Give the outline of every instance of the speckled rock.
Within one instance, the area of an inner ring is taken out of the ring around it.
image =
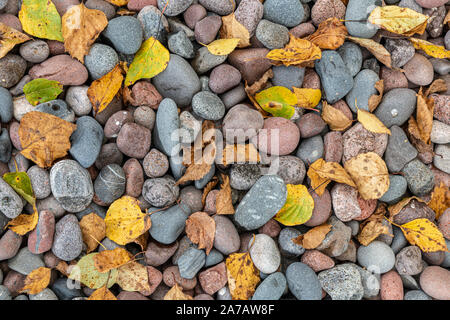
[[[55,219],[54,214],[50,211],[46,210],[39,212],[39,218],[38,223],[35,229],[29,234],[28,239],[28,248],[32,254],[38,254],[43,253],[50,250],[52,247],[55,228]]]
[[[136,53],[139,49],[141,45],[143,38],[143,31],[140,21],[134,17],[128,16],[121,16],[110,20],[109,21],[108,25],[103,33],[105,37],[109,39],[112,43],[117,51],[126,54],[132,54]]]
[[[401,274],[412,275],[416,275],[422,272],[423,268],[422,261],[422,256],[420,248],[416,246],[409,246],[402,249],[396,256],[395,269]]]
[[[79,225],[78,220],[75,215],[71,214],[67,214],[56,223],[54,239],[52,247],[52,251],[56,256],[62,260],[66,261],[70,261],[74,259],[79,256],[82,250],[83,243],[82,238],[81,230]]]
[[[293,27],[301,23],[304,17],[305,13],[304,9],[300,2],[295,0],[287,0],[283,1],[275,0],[269,0],[264,2],[264,18],[276,23],[283,25],[287,27]]]
[[[402,171],[403,175],[407,181],[409,190],[414,194],[419,196],[424,195],[431,191],[434,187],[435,183],[434,176],[431,170],[419,160],[415,159],[404,166]]]
[[[287,282],[285,277],[283,273],[279,272],[275,272],[263,280],[258,286],[255,292],[252,297],[252,300],[279,300],[284,293],[287,288]]]
[[[342,255],[348,248],[352,230],[342,222],[334,216],[331,216],[327,221],[327,223],[331,224],[332,228],[323,241],[316,249],[326,254],[331,257],[336,257]]]
[[[223,120],[222,131],[224,136],[228,142],[233,142],[237,139],[240,143],[242,138],[244,141],[251,138],[257,134],[259,130],[263,128],[264,124],[264,119],[261,114],[261,113],[256,110],[250,108],[244,104],[238,104],[233,107],[228,111]]]
[[[358,191],[357,189],[346,184],[336,183],[331,190],[331,195],[334,212],[335,214],[341,221],[346,222],[358,217],[361,215],[361,209],[358,202]]]
[[[94,80],[98,79],[105,75],[112,70],[119,61],[118,55],[114,49],[106,45],[98,43],[94,43],[90,49],[88,54],[84,57],[85,65],[89,72],[91,76]]]
[[[225,111],[225,107],[223,103],[219,97],[213,93],[205,91],[201,91],[193,96],[192,101],[192,108],[195,114],[200,117],[207,120],[219,120],[224,117]]]
[[[267,48],[272,50],[282,48],[289,42],[289,30],[285,26],[271,22],[271,21],[263,19],[259,23],[256,29],[255,35],[258,40]]]
[[[360,109],[367,111],[369,111],[368,103],[371,96],[378,93],[374,87],[376,83],[380,80],[378,74],[371,70],[367,69],[364,69],[358,73],[354,79],[354,83],[353,87],[350,91],[346,96],[346,101],[348,105],[355,114],[357,111],[356,105]]]
[[[402,281],[399,275],[396,271],[392,270],[381,276],[380,288],[380,292],[381,300],[403,300],[404,294]]]
[[[117,146],[122,153],[130,157],[141,159],[145,157],[149,150],[151,145],[151,134],[150,130],[144,127],[134,123],[125,123],[120,130],[116,140]]]
[[[125,186],[126,182],[124,170],[123,171],[122,167],[116,164],[110,164],[102,168],[94,183],[94,190],[96,195],[101,202],[105,204],[109,205],[116,200],[122,196],[125,191]]]
[[[27,247],[23,247],[25,248],[20,249],[16,256],[9,260],[8,261],[8,267],[13,270],[23,275],[27,275],[34,270],[41,267],[44,267],[44,263],[42,259],[42,255],[37,255],[30,252]]]
[[[257,26],[259,22],[263,17],[264,11],[264,7],[260,1],[256,0],[241,0],[235,12],[234,12],[236,20],[244,26],[249,32],[250,36],[253,36]]]
[[[259,166],[255,164],[235,164],[231,167],[230,174],[230,185],[233,189],[240,190],[249,190],[256,182],[262,175],[261,170]]]
[[[392,60],[392,66],[395,68],[400,68],[404,66],[409,61],[414,57],[415,51],[414,47],[411,42],[405,39],[386,39],[386,43],[385,45],[386,49],[390,52]]]
[[[360,274],[357,267],[353,264],[345,263],[336,266],[328,270],[323,271],[319,273],[318,278],[323,289],[331,296],[332,300],[361,300],[363,296],[364,292]]]
[[[190,247],[181,255],[177,261],[181,277],[187,279],[191,279],[195,277],[199,270],[203,267],[205,263],[206,255],[204,250],[200,250],[193,247]]]
[[[143,198],[147,201],[152,205],[160,208],[174,204],[179,194],[179,186],[175,184],[175,179],[167,175],[161,178],[157,178],[147,179],[144,183],[142,192]]]
[[[306,174],[306,169],[303,162],[300,158],[290,155],[286,155],[288,156],[283,156],[279,157],[279,168],[277,173],[283,180],[287,184],[292,184],[297,185],[302,183]]]
[[[292,257],[297,257],[305,252],[305,250],[302,246],[297,244],[292,241],[293,238],[296,238],[301,235],[301,232],[294,228],[286,227],[288,228],[283,228],[279,234],[278,238],[278,242],[280,250],[283,256]]]

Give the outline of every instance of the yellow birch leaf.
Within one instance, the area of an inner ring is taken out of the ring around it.
[[[303,39],[297,38],[290,33],[290,42],[282,49],[275,49],[270,51],[266,56],[277,64],[281,63],[285,65],[285,66],[296,65],[301,67],[310,66],[312,62],[316,60],[321,58],[321,51],[319,47],[314,44],[310,41]]]
[[[349,119],[342,111],[331,106],[325,101],[323,101],[323,105],[321,117],[329,126],[331,130],[336,131],[343,131],[345,130],[352,125],[352,120]]]
[[[250,163],[255,164],[260,162],[260,156],[258,151],[253,144],[235,144],[231,145],[227,144],[223,150],[223,154],[222,161],[223,165],[226,166],[230,164],[235,164]]]
[[[118,300],[110,290],[105,287],[107,286],[104,286],[96,290],[91,294],[87,300]]]
[[[229,290],[233,300],[249,300],[253,295],[260,280],[260,271],[255,267],[248,251],[245,253],[234,253],[230,254],[226,261],[227,274]]]
[[[54,4],[48,0],[23,0],[19,14],[19,19],[25,32],[35,37],[64,42],[61,29],[61,18]]]
[[[392,68],[392,61],[391,54],[380,44],[374,41],[374,40],[362,38],[347,36],[347,40],[348,39],[356,43],[365,48],[375,56],[375,58],[381,62],[389,68]]]
[[[320,89],[300,88],[293,87],[294,93],[296,95],[297,99],[297,106],[302,108],[311,109],[312,109],[318,105],[321,99],[322,95],[321,91]]]
[[[277,221],[287,226],[293,226],[302,224],[306,222],[311,218],[314,207],[314,201],[312,197],[309,193],[307,188],[303,185],[297,185],[287,184],[287,197],[286,201],[284,205],[276,215],[274,218]]]
[[[106,214],[105,220],[106,228],[106,237],[120,245],[124,245],[134,241],[137,238],[145,232],[149,230],[151,226],[151,221],[149,215],[142,213],[137,199],[129,196],[123,196],[111,204]]]
[[[2,58],[16,45],[32,39],[27,35],[18,31],[15,29],[5,24],[0,22],[0,58]]]
[[[94,256],[94,266],[99,272],[104,273],[109,271],[120,267],[130,261],[132,257],[130,253],[126,250],[119,247],[112,250],[105,250],[101,252]]]
[[[363,199],[367,200],[374,199],[378,199],[382,197],[384,193],[386,193],[389,188],[390,181],[389,180],[389,174],[384,160],[377,154],[373,152],[369,152],[367,153],[363,153],[356,156],[345,162],[344,167],[356,184],[359,192]]]
[[[184,293],[183,292],[181,287],[176,283],[175,284],[166,294],[163,299],[164,300],[193,300],[193,298],[191,296]]]
[[[407,36],[411,36],[416,33],[423,34],[426,28],[429,17],[425,15],[408,8],[404,8],[396,6],[384,6],[382,7],[376,7],[370,14],[368,18],[368,22],[377,25],[390,32]]]
[[[413,44],[416,49],[422,50],[431,57],[443,59],[450,58],[450,51],[445,49],[445,47],[436,45],[430,42],[421,39],[415,38],[409,38],[409,39]]]
[[[424,252],[448,251],[445,240],[442,234],[439,230],[436,225],[426,218],[416,219],[403,225],[399,225],[405,237],[412,245],[416,245]]]
[[[106,226],[104,220],[95,213],[90,213],[92,214],[85,215],[81,220],[79,224],[82,234],[83,241],[87,247],[87,254],[95,250],[100,242],[105,238],[106,234]]]
[[[435,185],[434,189],[431,196],[431,200],[427,203],[430,208],[435,212],[435,217],[437,221],[442,214],[443,214],[446,209],[450,207],[450,191],[448,187],[442,182],[441,182],[439,186]]]
[[[328,179],[339,183],[346,184],[353,187],[356,187],[355,183],[349,175],[345,170],[339,163],[335,162],[326,162],[321,158],[320,158],[310,165],[310,169],[315,171],[320,177],[324,179]]]
[[[318,247],[323,241],[333,226],[329,224],[322,224],[322,225],[315,227],[311,229],[303,235],[299,235],[298,237],[292,239],[292,241],[296,244],[301,245],[303,248],[308,249],[314,249]]]
[[[205,45],[208,49],[208,50],[211,54],[216,55],[222,56],[223,55],[227,55],[234,51],[241,39],[237,38],[232,38],[230,39],[219,39],[214,41],[207,45]]]
[[[391,135],[391,131],[373,114],[369,112],[364,110],[358,109],[357,112],[357,117],[358,121],[362,124],[365,129],[371,132],[380,134],[385,133]]]
[[[108,24],[107,16],[100,10],[89,9],[84,6],[84,4],[77,5],[71,6],[62,17],[62,33],[64,40],[64,45],[65,49],[72,57],[77,59],[83,63],[84,61],[84,56],[88,54],[91,46]]]
[[[185,231],[187,236],[193,244],[198,244],[198,249],[206,249],[206,254],[208,255],[213,247],[216,227],[214,219],[210,217],[207,213],[203,212],[194,212],[186,221],[186,226]]]
[[[231,189],[230,185],[229,176],[225,175],[222,175],[223,179],[223,183],[219,192],[217,195],[216,200],[216,208],[217,214],[234,214],[235,212],[234,208],[232,204]]]
[[[335,50],[342,46],[348,33],[348,32],[344,24],[336,17],[332,17],[322,22],[314,33],[309,36],[305,39],[310,41],[321,49]]]
[[[116,283],[125,291],[149,291],[151,290],[148,277],[147,267],[143,265],[136,261],[131,261],[118,268],[118,274]]]
[[[219,35],[221,39],[228,39],[237,38],[240,40],[237,48],[242,48],[250,46],[250,36],[249,32],[241,23],[236,20],[234,13],[222,17],[222,25],[220,30]]]
[[[15,218],[9,221],[7,225],[5,226],[7,227],[16,233],[20,235],[24,235],[29,232],[35,229],[36,226],[38,222],[39,217],[38,213],[36,209],[33,210],[35,211],[31,214],[21,214]]]
[[[25,279],[24,283],[24,287],[19,291],[20,293],[24,292],[28,294],[32,294],[34,295],[39,293],[43,290],[49,285],[51,276],[51,268],[41,267],[30,272]]]
[[[383,96],[384,90],[384,80],[381,80],[377,81],[374,87],[379,92],[378,96],[377,94],[372,95],[369,99],[368,104],[369,111],[372,112],[377,108],[381,101]]]
[[[119,7],[122,6],[124,6],[128,4],[129,0],[105,0],[108,2]]]

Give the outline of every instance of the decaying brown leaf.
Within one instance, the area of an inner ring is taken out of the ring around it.
[[[409,128],[410,133],[425,143],[430,145],[430,140],[433,122],[434,104],[434,99],[428,97],[423,94],[423,90],[422,87],[417,95],[417,101],[416,118],[411,121],[411,128]],[[416,122],[414,125],[414,121]]]
[[[68,264],[64,261],[61,261],[56,265],[55,269],[62,273],[64,276],[69,277],[70,273],[71,270],[68,269],[70,269]]]
[[[209,192],[217,185],[219,181],[217,177],[215,176],[210,182],[209,181],[205,187],[204,186],[202,197],[202,206],[206,205],[205,204],[206,198]]]
[[[438,220],[445,210],[450,207],[450,191],[448,187],[442,182],[441,182],[439,186],[437,185],[436,184],[432,193],[431,200],[427,203],[430,208],[435,212],[435,219]]]
[[[331,181],[330,179],[324,178],[323,178],[313,169],[310,166],[307,172],[307,176],[310,178],[311,182],[311,187],[318,196],[322,196],[327,186]]]
[[[443,22],[444,25],[447,24],[450,26],[450,11],[448,11],[446,16]]]
[[[118,268],[118,274],[116,283],[125,291],[149,291],[151,290],[149,285],[147,268],[143,265],[136,261],[131,261]]]
[[[322,225],[315,227],[304,234],[292,239],[292,241],[296,244],[301,245],[303,248],[308,249],[314,249],[318,247],[322,242],[333,226],[329,224],[322,224]]]
[[[322,49],[326,49],[335,50],[342,46],[345,41],[348,32],[346,28],[342,22],[336,17],[332,17],[322,22],[314,33],[307,37],[306,40],[308,40]]]
[[[372,112],[377,108],[381,101],[383,96],[384,90],[384,80],[380,79],[382,80],[377,81],[374,87],[379,92],[378,96],[377,94],[372,95],[369,99],[368,106],[370,112]]]
[[[30,111],[20,120],[19,133],[20,142],[23,148],[21,154],[34,162],[41,168],[50,168],[54,160],[65,156],[70,148],[70,136],[76,128],[76,125],[50,114],[36,111]]]
[[[94,256],[94,265],[97,270],[102,273],[108,272],[112,269],[118,268],[124,265],[130,261],[132,257],[130,253],[123,248],[119,247],[112,250],[104,250],[100,252]]]
[[[414,199],[420,202],[424,202],[423,200],[415,196],[411,196],[413,197],[404,198],[400,201],[395,204],[388,207],[389,214],[389,219],[392,220],[392,218],[402,210],[410,201]]]
[[[238,48],[242,48],[246,47],[250,45],[250,35],[248,30],[240,23],[236,19],[234,13],[222,17],[222,26],[219,33],[221,39],[229,39],[236,38],[240,39],[238,46]]]
[[[47,287],[50,281],[51,275],[51,268],[41,267],[30,272],[25,279],[24,283],[25,283],[24,287],[19,292],[25,292],[29,294],[37,294],[43,290]]]
[[[235,163],[260,163],[260,156],[257,150],[253,144],[237,144],[229,145],[227,144],[223,150],[223,155],[222,160],[223,165],[227,166],[227,165]]]
[[[270,51],[266,56],[273,64],[278,65],[282,64],[286,66],[296,65],[302,67],[312,66],[315,60],[321,59],[321,51],[319,47],[314,44],[310,41],[303,39],[297,38],[290,33],[290,42],[282,49],[275,49]]]
[[[134,240],[134,243],[138,244],[141,248],[142,251],[145,251],[147,249],[149,234],[147,231],[140,236]]]
[[[164,297],[164,300],[193,300],[193,298],[191,296],[184,293],[183,292],[181,287],[176,283],[166,294]]]
[[[112,293],[109,289],[107,289],[106,285],[96,290],[91,294],[87,300],[118,300]]]
[[[36,208],[34,208],[33,214],[21,214],[15,218],[9,221],[7,225],[4,227],[7,227],[19,235],[24,235],[29,232],[35,229],[36,226],[38,222],[39,218],[38,212]]]
[[[391,54],[380,44],[374,41],[374,40],[362,38],[347,36],[347,40],[348,39],[352,41],[365,48],[375,56],[375,58],[381,62],[389,68],[392,68],[392,61]]]
[[[84,216],[81,220],[79,224],[81,229],[83,240],[87,247],[87,254],[95,250],[100,242],[105,238],[106,234],[106,226],[104,220],[94,213]]]
[[[235,212],[234,208],[232,204],[231,190],[230,183],[229,179],[230,180],[229,176],[225,175],[222,175],[223,183],[221,184],[221,188],[216,198],[216,208],[217,214],[234,214]]]
[[[338,109],[335,108],[331,106],[325,101],[323,101],[322,115],[321,116],[324,121],[328,124],[331,130],[338,131],[343,131],[345,130],[352,125],[352,120],[346,117],[344,113]]]
[[[213,246],[215,233],[216,228],[214,219],[210,217],[207,213],[203,212],[194,212],[186,221],[186,228],[185,230],[188,237],[194,244],[198,244],[198,249],[206,249],[207,256],[211,250]]]
[[[349,175],[345,170],[339,163],[335,162],[327,162],[320,158],[310,165],[310,169],[316,172],[321,178],[349,185],[353,187],[356,187],[355,183]]]
[[[31,39],[28,35],[24,34],[9,26],[3,23],[0,23],[0,58],[2,58],[17,44],[22,43]]]
[[[255,82],[250,86],[245,85],[245,90],[248,96],[254,96],[258,91],[262,90],[267,83],[269,79],[273,77],[274,75],[271,67],[270,69],[266,71],[260,79]]]
[[[255,267],[248,251],[245,253],[234,253],[230,254],[226,261],[228,284],[229,289],[233,300],[249,300],[253,295],[257,286],[260,281],[260,271]]]
[[[383,224],[384,216],[386,212],[386,206],[384,203],[380,203],[377,208],[376,212],[371,215],[371,216],[361,223],[360,228],[360,232],[357,237],[358,241],[363,245],[366,246],[376,239],[379,235],[384,234],[389,234],[389,227]]]

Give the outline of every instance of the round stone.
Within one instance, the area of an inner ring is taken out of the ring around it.
[[[93,44],[88,53],[85,57],[85,65],[93,79],[96,80],[102,77],[112,70],[116,66],[119,61],[118,55],[114,49],[106,45],[98,43]]]
[[[280,253],[275,242],[272,238],[267,235],[263,234],[257,234],[254,240],[252,238],[249,243],[249,252],[253,262],[258,270],[266,274],[270,274],[276,271],[280,265],[281,259]]]
[[[204,119],[209,120],[219,120],[224,117],[225,111],[225,107],[223,103],[219,97],[211,92],[203,91],[194,95],[192,99],[192,108],[195,114]]]
[[[395,256],[392,250],[389,246],[382,242],[378,241],[373,241],[367,246],[360,246],[357,251],[357,255],[358,263],[369,271],[382,274],[387,272],[393,268],[395,263]]]
[[[179,195],[179,186],[175,185],[175,181],[171,176],[165,176],[160,178],[148,179],[144,182],[142,193],[144,199],[148,202],[153,206],[158,207],[163,207],[172,205],[177,199]]]

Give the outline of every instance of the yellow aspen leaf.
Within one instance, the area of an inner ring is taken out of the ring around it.
[[[124,245],[132,242],[141,235],[150,229],[151,225],[150,215],[142,213],[137,199],[129,196],[123,196],[111,204],[106,214],[105,220],[106,228],[106,237],[120,245]]]
[[[294,93],[296,95],[297,99],[297,106],[302,108],[311,109],[317,106],[322,98],[322,94],[320,89],[300,88],[293,87]]]
[[[429,17],[425,15],[408,8],[404,8],[396,6],[384,6],[382,7],[376,7],[370,14],[368,18],[368,22],[377,25],[390,32],[407,36],[411,36],[416,33],[423,34],[426,28]]]
[[[445,49],[445,47],[436,45],[430,42],[421,39],[415,38],[409,38],[409,39],[412,43],[416,49],[423,50],[426,54],[435,58],[446,59],[446,58],[450,58],[450,51]]]
[[[209,182],[207,184],[204,188],[203,190],[202,199],[202,206],[204,206],[206,201],[206,198],[209,192],[217,185],[219,181],[218,181],[217,177],[213,177],[213,179]]]
[[[392,68],[392,60],[391,55],[387,49],[380,44],[374,41],[374,40],[362,38],[347,36],[347,40],[348,39],[352,41],[365,48],[375,56],[375,58],[381,62],[389,68]]]
[[[130,261],[132,257],[130,253],[126,250],[120,247],[110,250],[105,250],[101,252],[94,256],[94,266],[99,272],[104,273],[109,271],[120,267]]]
[[[125,291],[151,291],[149,283],[147,268],[143,265],[136,261],[131,261],[118,268],[117,284]]]
[[[222,175],[223,179],[223,184],[222,182],[221,188],[216,198],[216,208],[217,214],[234,214],[235,212],[232,202],[231,191],[230,182],[230,178],[226,175]]]
[[[91,253],[84,256],[79,260],[75,266],[71,268],[69,278],[80,282],[88,287],[92,289],[97,289],[107,284],[108,288],[112,286],[116,282],[118,275],[117,269],[112,269],[110,272],[104,273],[99,272],[95,267],[94,262],[94,257],[99,253]]]
[[[383,159],[377,154],[373,152],[366,153],[363,153],[356,156],[345,162],[344,167],[356,184],[359,192],[363,199],[367,200],[374,199],[378,199],[382,197],[384,193],[386,193],[389,188],[390,181],[389,180],[389,175],[387,167]]]
[[[5,226],[7,227],[16,233],[20,235],[24,235],[29,232],[35,229],[36,226],[38,222],[39,216],[37,211],[34,207],[34,212],[31,214],[21,214],[15,218],[9,221],[7,225]]]
[[[403,209],[410,201],[414,199],[420,202],[424,202],[423,200],[415,196],[413,196],[411,197],[403,198],[403,199],[395,204],[388,207],[388,210],[390,214],[389,217],[389,219],[391,219]]]
[[[77,59],[83,63],[84,61],[84,56],[88,54],[91,46],[108,24],[107,16],[102,11],[93,9],[89,9],[84,6],[84,3],[83,4],[71,6],[62,17],[62,33],[64,40],[64,45],[65,49],[72,57]]]
[[[420,140],[428,144],[430,143],[430,140],[433,122],[434,106],[434,99],[424,95],[421,88],[417,96],[416,120],[418,129],[420,134]]]
[[[25,32],[35,37],[64,42],[61,29],[61,18],[52,1],[44,0],[23,0],[19,14],[19,19]]]
[[[345,41],[348,32],[344,24],[336,17],[332,17],[322,22],[314,33],[309,36],[305,39],[310,41],[321,49],[326,49],[333,50],[337,49],[342,46]]]
[[[295,65],[302,67],[311,66],[314,60],[321,59],[321,51],[319,47],[314,44],[310,41],[303,39],[297,38],[290,33],[290,42],[282,49],[275,49],[270,51],[265,57],[275,62],[274,64],[279,64],[281,63],[286,66]]]
[[[149,39],[145,40],[136,54],[128,70],[125,80],[125,86],[129,86],[133,84],[138,80],[143,79],[150,79],[162,72],[166,69],[170,59],[170,53],[158,40],[151,36]]]
[[[181,287],[176,283],[175,284],[166,294],[163,299],[164,300],[193,300],[193,298],[191,296],[184,293],[183,292]]]
[[[24,292],[28,294],[37,294],[43,290],[49,285],[51,277],[51,268],[41,267],[30,272],[25,279],[24,283],[24,287],[19,291],[20,293]]]
[[[110,290],[105,287],[107,286],[104,286],[96,290],[91,294],[87,300],[118,300]]]
[[[255,95],[255,99],[260,106],[267,112],[271,113],[275,117],[281,117],[289,119],[293,116],[295,112],[295,108],[293,106],[297,104],[297,97],[292,91],[285,87],[281,86],[274,86],[259,92]]]
[[[241,39],[237,38],[232,38],[230,39],[219,39],[214,41],[207,45],[205,45],[208,49],[208,50],[211,54],[216,55],[222,56],[223,55],[227,55],[234,51]]]
[[[380,80],[376,82],[374,88],[379,92],[378,96],[377,94],[372,95],[369,99],[368,104],[369,111],[372,112],[377,108],[381,101],[383,96],[384,90],[384,80]]]
[[[343,131],[345,130],[352,125],[352,120],[351,120],[340,110],[331,106],[325,101],[323,101],[323,105],[321,117],[329,126],[331,130],[336,131]]]
[[[210,217],[207,213],[203,212],[194,212],[186,221],[186,226],[185,230],[188,237],[193,243],[198,245],[198,249],[206,249],[206,254],[208,255],[213,247],[215,232],[216,228],[214,219]]]
[[[141,248],[142,251],[145,251],[147,248],[148,243],[149,233],[145,232],[147,233],[144,233],[140,236],[134,240],[134,243],[138,244]]]
[[[441,182],[439,186],[437,185],[436,184],[432,193],[430,201],[427,203],[430,208],[435,212],[435,217],[437,221],[442,214],[443,214],[446,209],[450,207],[450,191],[448,187],[442,182]]]
[[[420,219],[416,219],[403,225],[399,225],[405,237],[412,245],[416,245],[424,252],[448,251],[444,237],[435,224],[428,219],[424,218]]]
[[[65,156],[70,148],[70,136],[76,128],[76,125],[50,114],[36,111],[30,111],[24,115],[20,122],[19,131],[19,137],[22,148],[21,154],[28,159],[34,161],[40,168],[50,168],[54,160]]]
[[[326,178],[322,178],[317,172],[317,171],[312,168],[310,166],[307,172],[307,176],[310,178],[311,182],[311,187],[317,195],[322,196],[327,186],[331,181],[331,180]]]
[[[391,135],[391,131],[373,114],[369,112],[364,110],[358,109],[357,112],[357,117],[358,121],[362,124],[365,129],[371,132],[380,134],[385,133]]]
[[[260,162],[260,156],[258,151],[253,144],[235,144],[231,145],[227,144],[223,150],[222,162],[225,167],[230,164],[243,163],[251,163],[255,164]]]
[[[249,32],[241,23],[236,20],[234,13],[222,17],[222,25],[219,34],[220,38],[224,39],[228,39],[237,38],[240,40],[238,44],[238,48],[242,48],[250,46],[250,36]]]
[[[320,158],[310,165],[310,169],[316,172],[321,178],[334,181],[340,183],[346,184],[353,187],[356,187],[355,183],[349,175],[345,170],[339,163],[335,162],[326,162],[321,158]]]
[[[105,0],[108,2],[119,7],[122,6],[124,6],[128,4],[129,0]]]
[[[35,197],[30,178],[26,172],[19,172],[8,172],[3,175],[3,180],[9,184],[13,189],[29,203],[34,207],[35,207],[36,198]]]
[[[260,280],[260,271],[255,267],[248,251],[245,253],[234,253],[230,254],[226,261],[228,284],[229,290],[233,300],[249,300],[253,295]]]
[[[292,239],[292,241],[296,244],[301,245],[303,248],[308,249],[314,249],[318,247],[323,241],[333,226],[329,224],[323,224],[321,225],[313,228],[304,234]]]
[[[0,58],[2,58],[16,45],[32,39],[29,36],[5,24],[0,22]]]
[[[95,250],[100,242],[105,238],[106,234],[106,226],[104,220],[95,213],[91,213],[84,216],[79,223],[82,234],[83,241],[87,247],[87,254]]]
[[[284,205],[276,215],[274,218],[277,221],[287,226],[293,226],[302,224],[306,222],[311,218],[314,207],[314,201],[312,197],[309,193],[307,188],[303,185],[297,185],[287,184],[287,197],[286,201]]]
[[[389,227],[383,224],[384,216],[386,212],[386,205],[382,202],[377,208],[376,212],[374,213],[368,218],[360,224],[360,230],[361,230],[357,236],[358,241],[363,245],[366,246],[376,239],[379,235],[384,234],[389,234]]]

